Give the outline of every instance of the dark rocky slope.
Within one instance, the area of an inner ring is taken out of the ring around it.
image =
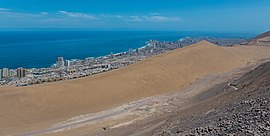
[[[255,40],[258,39],[259,39],[263,38],[268,37],[270,36],[270,31],[266,31],[268,32],[265,32],[259,35],[254,38]]]
[[[152,132],[151,135],[214,135],[241,135],[245,136],[260,135],[270,135],[270,61],[245,74],[243,77],[231,82],[227,82],[209,90],[207,95],[204,94],[200,95],[193,100],[198,103],[198,104],[191,107],[185,111],[182,111],[174,115],[161,127]]]

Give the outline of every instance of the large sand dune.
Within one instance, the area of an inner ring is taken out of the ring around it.
[[[130,66],[109,72],[93,76],[80,79],[61,82],[24,87],[0,87],[0,135],[13,134],[17,134],[29,131],[46,128],[53,124],[77,115],[100,111],[107,108],[144,97],[167,93],[179,90],[193,82],[199,78],[212,73],[229,71],[234,68],[238,68],[245,65],[249,62],[264,58],[270,58],[270,47],[247,46],[221,47],[202,41],[202,42],[153,57]]]

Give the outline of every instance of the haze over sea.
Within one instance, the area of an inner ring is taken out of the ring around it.
[[[203,36],[229,38],[249,38],[257,34],[247,33],[233,33],[225,32],[227,33],[203,32],[160,32],[154,31],[150,32],[142,31],[0,31],[0,47],[1,51],[0,56],[0,68],[8,67],[9,68],[16,68],[20,67],[31,68],[35,68],[48,67],[55,63],[57,57],[62,56],[66,59],[83,59],[87,57],[95,57],[107,55],[111,53],[116,53],[126,51],[130,48],[138,48],[144,46],[148,40],[174,41],[186,37],[198,37]]]

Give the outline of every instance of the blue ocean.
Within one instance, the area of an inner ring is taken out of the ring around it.
[[[138,48],[144,46],[148,40],[174,41],[186,37],[199,37],[203,36],[227,38],[247,38],[257,35],[250,33],[229,33],[201,32],[159,32],[155,31],[151,32],[141,31],[97,31],[99,32],[91,31],[0,31],[0,68],[5,68],[3,67],[12,68],[22,67],[29,68],[35,68],[48,67],[55,63],[57,57],[62,56],[66,59],[83,59],[87,57],[96,57],[106,55],[111,53],[116,53],[126,51],[130,48]]]

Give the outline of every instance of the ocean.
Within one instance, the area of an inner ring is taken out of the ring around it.
[[[153,31],[149,32],[145,31],[0,31],[0,68],[16,68],[20,67],[29,68],[36,68],[49,67],[55,63],[57,57],[62,56],[66,59],[83,59],[87,57],[97,57],[107,55],[111,53],[116,53],[126,51],[130,48],[138,48],[144,46],[148,40],[173,41],[178,40],[185,37],[198,37],[203,36],[227,38],[249,38],[257,34],[245,33],[229,33],[201,32],[163,32]]]

